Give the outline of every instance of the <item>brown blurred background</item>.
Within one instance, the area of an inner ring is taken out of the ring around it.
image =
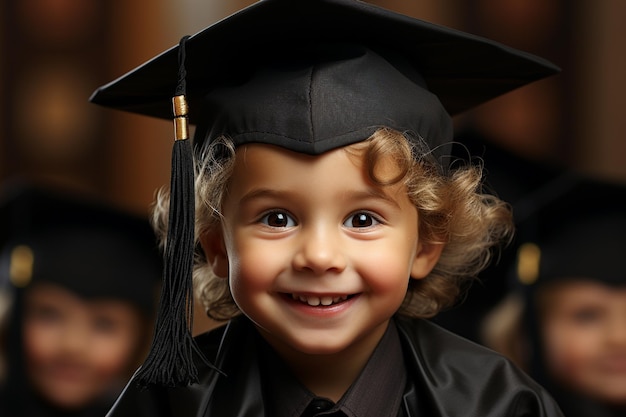
[[[253,2],[249,0],[144,0],[122,1],[88,0],[0,0],[1,37],[0,42],[0,180],[23,176],[64,185],[89,193],[95,193],[133,211],[146,214],[156,189],[169,181],[172,128],[169,122],[100,108],[87,102],[88,96],[100,85],[114,79],[165,49],[176,44],[182,35],[191,34]],[[375,4],[420,18],[489,37],[550,59],[564,69],[562,74],[499,98],[461,116],[457,121],[460,126],[469,121],[492,133],[508,148],[526,157],[572,167],[601,176],[626,182],[626,116],[626,56],[623,52],[626,39],[626,2],[619,0],[590,1],[560,0],[369,0]]]

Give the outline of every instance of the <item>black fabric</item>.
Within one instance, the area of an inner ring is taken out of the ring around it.
[[[301,417],[319,417],[323,416],[332,417],[346,417],[345,413],[339,410],[332,412],[329,411],[336,405],[333,402],[326,399],[320,398],[315,398],[309,405],[302,414]]]
[[[190,123],[204,125],[196,131],[195,144],[221,133],[239,137],[242,143],[257,141],[272,143],[302,152],[318,153],[364,139],[373,126],[388,125],[401,131],[410,130],[426,139],[433,148],[451,138],[449,117],[520,86],[555,73],[559,69],[545,60],[486,39],[398,14],[364,2],[352,0],[263,0],[191,36],[187,42],[187,84]],[[94,92],[90,101],[104,106],[167,119],[171,118],[170,101],[178,78],[177,47],[174,47]],[[218,102],[219,112],[211,108],[213,102]]]
[[[494,417],[557,417],[562,415],[557,405],[544,389],[504,358],[490,350],[451,333],[427,321],[397,317],[395,321],[398,328],[408,372],[408,384],[403,396],[401,415],[405,417],[428,416],[464,417],[469,416]],[[198,337],[198,343],[209,358],[215,358],[215,362],[226,375],[221,376],[199,361],[200,382],[185,388],[171,388],[155,387],[141,390],[132,379],[107,417],[205,417],[218,416],[241,417],[266,417],[259,368],[259,360],[254,327],[244,316],[230,321],[228,325],[214,330]]]
[[[400,407],[403,392],[406,385],[407,374],[398,333],[395,323],[391,322],[365,366],[358,377],[340,399],[335,403],[325,398],[321,398],[310,391],[296,378],[287,365],[266,342],[261,343],[261,370],[264,387],[264,402],[267,413],[273,417],[299,417],[303,415],[336,415],[344,415],[348,417],[379,417],[383,415],[396,416]]]
[[[429,147],[424,147],[423,154],[433,149],[442,154],[449,152],[448,148],[437,149],[452,140],[452,121],[437,97],[414,80],[421,78],[412,68],[400,70],[396,64],[380,54],[360,45],[332,43],[311,45],[301,49],[290,48],[283,51],[273,51],[272,55],[256,62],[254,72],[237,84],[217,88],[206,95],[196,109],[203,115],[203,122],[199,123],[194,140],[197,146],[224,135],[233,139],[236,145],[256,142],[276,145],[298,152],[314,155],[368,138],[381,125],[409,132],[416,141],[425,140]]]

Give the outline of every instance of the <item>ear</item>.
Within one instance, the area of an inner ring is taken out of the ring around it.
[[[411,278],[416,279],[421,279],[426,277],[432,270],[438,261],[445,245],[444,243],[435,243],[429,244],[419,243],[416,251],[416,255],[411,268]]]
[[[224,278],[228,278],[228,258],[222,233],[219,227],[214,230],[203,233],[200,237],[200,243],[207,259],[207,262],[212,271],[217,277]]]

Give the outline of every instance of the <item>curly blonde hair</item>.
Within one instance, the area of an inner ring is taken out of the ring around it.
[[[406,187],[410,199],[418,211],[420,239],[427,243],[445,243],[444,249],[437,264],[425,279],[409,280],[408,291],[398,313],[414,317],[432,317],[443,309],[453,305],[462,291],[489,263],[499,245],[509,243],[514,229],[510,207],[495,195],[483,192],[482,165],[456,161],[454,166],[445,173],[429,152],[421,148],[420,142],[408,140],[404,133],[382,127],[365,141],[348,146],[347,151],[362,157],[369,177],[374,183],[383,186],[402,182]],[[210,145],[201,159],[203,164],[197,166],[196,189],[196,238],[220,226],[221,219],[220,208],[234,165],[235,146],[226,138],[222,138]],[[214,276],[198,243],[194,268],[194,283],[209,317],[218,321],[227,320],[241,313],[231,295],[227,279]],[[153,212],[153,225],[164,243],[167,229],[168,191],[160,190]],[[400,173],[391,179],[377,178],[376,169],[378,162],[390,156],[396,162]]]

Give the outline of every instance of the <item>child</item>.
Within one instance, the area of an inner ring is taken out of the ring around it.
[[[492,316],[490,326],[502,323],[498,334],[491,334],[491,345],[513,359],[552,392],[567,416],[623,416],[626,412],[626,244],[626,206],[624,202],[625,186],[579,176],[566,175],[556,180],[528,198],[519,211],[529,217],[520,224],[520,238],[524,239],[519,252],[517,274],[521,284],[513,294]]]
[[[12,303],[2,330],[2,349],[6,355],[7,375],[3,378],[0,393],[0,415],[13,417],[90,416],[103,416],[110,407],[137,365],[143,360],[148,346],[145,342],[152,326],[162,265],[154,234],[148,221],[81,197],[54,189],[26,186],[15,187],[7,185],[3,190],[2,214],[3,228],[0,277],[4,288],[10,288]]]
[[[480,169],[447,162],[452,131],[451,113],[456,113],[513,88],[555,72],[553,65],[497,44],[351,0],[264,0],[210,27],[95,93],[92,102],[161,117],[166,115],[177,53],[180,65],[175,111],[177,121],[187,115],[180,95],[189,90],[189,120],[197,126],[194,139],[196,166],[196,246],[186,211],[193,202],[187,189],[186,128],[178,122],[169,210],[166,196],[161,196],[154,213],[163,235],[167,229],[166,287],[158,328],[173,330],[157,332],[151,354],[108,415],[113,416],[317,416],[468,416],[559,416],[558,409],[543,389],[499,356],[422,320],[455,300],[459,284],[488,264],[491,248],[508,237],[511,229],[510,213],[500,200],[480,193]],[[178,319],[189,320],[189,285],[176,269],[185,273],[187,245],[198,248],[195,276],[205,282],[203,294],[208,315],[229,324],[197,337],[197,348],[187,346]],[[181,372],[192,352],[197,367]]]

